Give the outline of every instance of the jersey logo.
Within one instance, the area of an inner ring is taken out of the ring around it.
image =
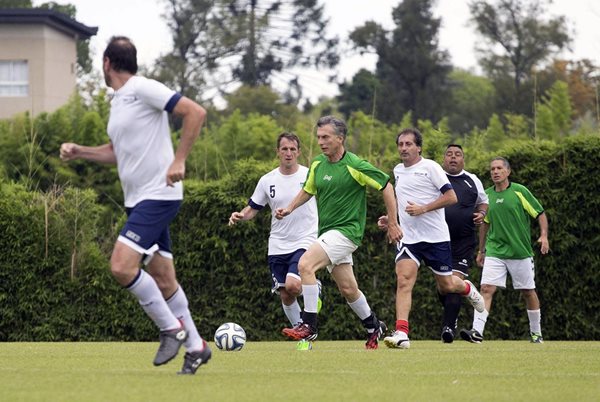
[[[328,175],[325,175],[323,178],[323,180],[330,181],[332,180],[332,176]]]
[[[134,232],[130,230],[128,230],[125,234],[125,236],[131,239],[136,242],[138,242],[141,240],[141,236],[140,236]]]
[[[502,198],[500,198],[496,200],[496,203],[503,203],[504,201],[504,199]]]
[[[415,177],[416,176],[420,176],[427,177],[428,175],[428,173],[426,172],[414,172]]]

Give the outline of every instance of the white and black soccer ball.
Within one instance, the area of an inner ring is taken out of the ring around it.
[[[235,323],[229,322],[221,325],[215,332],[214,339],[217,348],[227,351],[238,351],[242,349],[246,342],[246,334],[243,328]]]

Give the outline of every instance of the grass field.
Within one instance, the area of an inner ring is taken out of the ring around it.
[[[158,343],[0,343],[0,401],[291,401],[595,401],[600,401],[600,342],[547,342],[541,345],[520,341],[490,341],[477,345],[460,341],[447,345],[437,341],[414,341],[410,350],[393,350],[383,347],[373,351],[364,350],[362,341],[315,342],[311,351],[296,351],[294,342],[249,342],[241,352],[225,352],[213,349],[213,359],[193,376],[176,376],[181,364],[182,354],[168,365],[156,368],[151,363]]]

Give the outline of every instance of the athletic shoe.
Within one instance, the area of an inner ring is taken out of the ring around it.
[[[321,311],[322,307],[323,298],[322,289],[322,285],[321,281],[317,279],[318,291],[319,291],[318,295],[317,314]]]
[[[383,321],[379,321],[379,326],[373,332],[369,333],[368,334],[367,340],[365,344],[366,349],[377,349],[378,347],[378,342],[382,335],[387,331],[387,327],[385,323]]]
[[[179,350],[183,343],[187,340],[188,334],[181,322],[181,327],[173,330],[161,331],[159,336],[160,342],[159,348],[154,359],[153,364],[157,366],[165,364],[172,360],[177,355]]]
[[[473,329],[469,330],[463,329],[461,329],[460,334],[463,340],[473,343],[480,343],[483,341],[483,337],[477,330]]]
[[[443,343],[451,343],[454,341],[455,333],[454,329],[448,326],[444,326],[442,330],[441,337]]]
[[[464,281],[470,285],[470,292],[466,296],[469,301],[471,304],[475,309],[476,310],[481,313],[485,311],[485,305],[483,297],[481,295],[476,288],[470,281],[466,280]]]
[[[530,343],[544,343],[543,338],[541,333],[530,332],[531,339]]]
[[[282,334],[294,340],[305,340],[312,341],[316,339],[318,335],[317,329],[306,323],[300,323],[292,328],[285,328],[282,330]]]
[[[193,352],[189,352],[185,353],[183,365],[182,369],[177,374],[187,375],[187,374],[191,375],[195,374],[198,369],[201,365],[206,364],[211,358],[212,354],[211,350],[203,339],[204,348],[200,351]]]
[[[407,334],[401,331],[396,330],[389,336],[384,338],[384,342],[388,348],[395,348],[406,349],[410,348],[410,342]]]

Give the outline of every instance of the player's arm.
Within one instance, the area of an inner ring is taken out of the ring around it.
[[[487,233],[489,229],[489,223],[483,222],[479,227],[478,237],[479,243],[478,251],[476,258],[476,262],[478,266],[482,267],[485,259],[486,250],[485,246]]]
[[[387,212],[387,223],[386,221],[388,241],[391,243],[399,242],[402,239],[403,235],[402,231],[398,222],[397,211],[397,205],[393,187],[389,182],[388,182],[382,191],[384,202]]]
[[[545,212],[543,212],[538,216],[538,220],[540,227],[540,236],[537,241],[540,245],[540,250],[542,254],[547,254],[549,250],[548,231],[548,221]]]
[[[408,204],[405,210],[409,215],[414,216],[418,216],[423,214],[429,212],[455,204],[458,200],[455,191],[451,188],[449,188],[438,197],[437,199],[430,203],[425,205],[418,205],[411,201],[408,201]]]
[[[312,198],[313,195],[307,192],[302,188],[296,196],[286,208],[277,208],[275,211],[275,215],[276,219],[281,219],[290,214],[297,208],[301,206]]]
[[[242,221],[250,220],[254,218],[257,214],[259,210],[253,208],[249,205],[242,210],[238,212],[233,212],[230,217],[229,220],[229,226],[235,225],[237,222]]]
[[[61,160],[66,161],[81,159],[107,164],[116,164],[116,157],[113,148],[112,143],[109,143],[98,146],[84,146],[73,143],[63,143],[60,148],[60,156]]]
[[[185,96],[178,100],[173,110],[174,114],[183,118],[180,141],[175,154],[175,158],[168,170],[167,175],[167,185],[171,186],[175,183],[185,178],[185,162],[190,152],[195,141],[200,134],[201,128],[204,123],[206,115],[206,110],[200,105]]]

